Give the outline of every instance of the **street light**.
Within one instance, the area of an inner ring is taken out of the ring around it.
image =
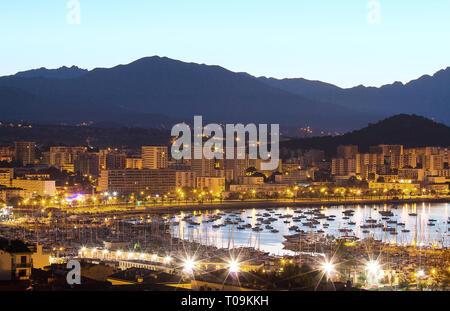
[[[335,270],[335,266],[332,262],[328,261],[324,261],[326,262],[322,263],[321,270],[322,268],[323,273],[327,275],[327,277],[331,277],[330,276]]]
[[[379,270],[380,272],[380,267],[379,262],[371,260],[373,261],[369,261],[366,265],[366,269],[368,270],[368,272],[374,275],[378,274]]]
[[[228,263],[229,272],[232,273],[236,273],[240,272],[240,264],[235,260],[230,260]]]
[[[186,258],[183,265],[183,271],[187,273],[191,273],[195,267],[196,263],[195,262],[192,258]]]

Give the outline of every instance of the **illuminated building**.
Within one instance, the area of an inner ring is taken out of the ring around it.
[[[196,179],[197,189],[212,191],[214,194],[223,192],[225,189],[225,178],[221,177],[197,177]]]
[[[143,163],[143,162],[142,158],[126,158],[126,168],[129,169],[142,169]]]
[[[187,187],[191,188],[195,188],[196,179],[195,176],[195,172],[189,171],[176,170],[176,187],[179,188]]]
[[[44,180],[22,179],[13,179],[11,186],[15,188],[22,188],[27,192],[33,195],[46,196],[54,196],[56,193],[55,180]]]
[[[144,192],[146,194],[152,194],[165,195],[171,192],[174,192],[176,188],[176,171],[169,169],[162,169],[154,170],[144,169],[140,170],[134,169],[126,169],[122,170],[105,170],[101,171],[98,183],[97,191],[113,191],[124,194],[128,194]]]
[[[306,181],[314,179],[314,175],[315,169],[308,169],[304,170],[300,170],[292,171],[291,172],[279,175],[275,175],[275,182],[281,184],[296,184],[306,182]]]
[[[87,175],[98,176],[99,172],[99,156],[95,153],[87,153],[87,152],[79,155],[77,159],[75,160],[74,167],[75,172],[79,172],[84,175]]]
[[[1,168],[0,171],[0,185],[8,187],[12,186],[11,185],[11,180],[13,179],[14,175],[14,169],[12,168]]]
[[[4,281],[17,280],[27,280],[31,276],[32,264],[32,253],[28,247],[21,241],[15,240],[8,240],[0,237],[0,280]]]
[[[29,164],[34,164],[35,158],[35,142],[30,142],[23,141],[19,142],[14,142],[14,155],[15,161],[20,163],[24,166],[28,165]]]
[[[142,158],[143,160],[142,164],[142,168],[147,169],[156,169],[167,168],[168,164],[168,146],[142,146]]]

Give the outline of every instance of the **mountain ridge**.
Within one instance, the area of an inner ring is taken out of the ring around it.
[[[78,77],[70,79],[5,77],[0,78],[0,85],[18,88],[39,97],[44,101],[55,101],[63,103],[72,102],[88,111],[94,107],[107,107],[111,111],[121,108],[136,112],[157,114],[179,119],[193,119],[193,115],[203,115],[205,119],[217,122],[242,123],[275,123],[293,125],[315,124],[319,127],[346,128],[351,124],[356,127],[373,118],[337,105],[332,105],[303,97],[262,83],[256,79],[243,76],[219,66],[200,65],[159,57],[146,57],[125,65],[120,65],[110,68],[96,68]]]
[[[133,124],[136,115],[158,116],[171,120],[192,120],[194,115],[203,115],[205,119],[217,122],[244,123],[277,123],[287,126],[311,126],[322,129],[343,131],[359,128],[365,124],[397,113],[413,113],[436,118],[441,122],[450,123],[450,111],[447,107],[450,100],[450,93],[447,86],[450,81],[450,66],[431,75],[424,75],[405,84],[397,82],[377,88],[361,86],[345,89],[328,83],[301,78],[289,79],[279,79],[253,76],[247,73],[236,73],[217,65],[209,65],[178,61],[166,57],[150,56],[109,68],[81,69],[75,66],[56,69],[43,68],[22,72],[12,76],[0,77],[0,87],[17,90],[0,93],[0,105],[7,105],[8,100],[14,102],[16,107],[13,117],[19,119],[21,110],[25,119],[36,122],[44,115],[55,122],[62,116],[79,115],[83,110],[93,121],[114,122],[122,120],[123,125]],[[12,118],[2,110],[3,118]],[[21,89],[25,95],[16,94]],[[145,126],[141,119],[138,126]],[[36,113],[40,108],[42,113]]]

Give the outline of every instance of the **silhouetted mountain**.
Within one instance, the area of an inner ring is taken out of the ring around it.
[[[107,69],[97,68],[73,79],[61,79],[41,77],[29,78],[14,76],[0,78],[0,85],[20,89],[40,99],[40,108],[45,110],[47,104],[57,103],[61,112],[67,111],[66,118],[84,112],[85,120],[104,121],[116,121],[121,118],[133,123],[130,113],[166,115],[171,118],[192,121],[194,115],[202,115],[206,119],[219,122],[266,123],[277,123],[294,126],[312,125],[316,127],[330,129],[348,129],[361,127],[369,121],[378,119],[376,115],[361,114],[339,106],[311,100],[277,88],[269,86],[253,77],[232,72],[218,66],[210,66],[182,62],[166,58],[150,57],[141,59],[127,65],[122,65]],[[53,108],[47,116],[58,122],[61,114],[53,114]],[[39,120],[40,116],[29,121]],[[6,99],[0,98],[2,104]],[[10,117],[6,115],[3,119]]]
[[[129,127],[166,128],[182,120],[173,119],[162,115],[136,112],[119,107],[112,109],[107,105],[97,105],[93,104],[89,101],[83,102],[77,102],[69,99],[57,101],[52,99],[46,100],[30,93],[14,87],[6,87],[0,86],[0,98],[1,108],[0,119],[4,121],[25,121],[42,124],[76,124],[84,122],[93,122],[100,127],[106,127],[102,124],[106,124],[109,128],[113,123],[118,127],[125,126]]]
[[[44,78],[48,78],[69,79],[79,77],[83,75],[88,72],[88,70],[79,68],[76,66],[68,67],[64,66],[57,69],[47,69],[43,67],[36,69],[25,71],[19,72],[13,76],[25,78],[35,78],[39,77]]]
[[[82,121],[111,122],[123,125],[148,126],[159,124],[169,126],[177,120],[192,121],[194,115],[202,115],[205,120],[220,122],[265,123],[278,123],[287,127],[301,127],[308,125],[319,130],[344,131],[359,128],[370,122],[399,113],[413,113],[434,118],[450,125],[450,110],[448,106],[450,99],[450,68],[438,72],[432,76],[424,76],[407,84],[396,83],[378,88],[360,86],[348,89],[342,89],[331,84],[303,79],[289,79],[257,78],[245,73],[235,73],[221,67],[189,63],[154,56],[140,59],[132,63],[111,68],[99,68],[89,71],[75,67],[50,70],[43,68],[0,78],[0,86],[4,87],[0,94],[0,105],[9,107],[2,110],[1,119],[25,119],[36,122],[78,122]]]
[[[314,81],[301,78],[283,79],[279,79],[263,77],[259,77],[258,80],[272,86],[289,92],[307,97],[319,93],[327,93],[331,94],[342,89],[332,84],[326,83],[319,81]]]
[[[450,146],[450,127],[440,123],[437,123],[424,117],[414,115],[400,114],[381,121],[374,124],[370,124],[365,128],[339,136],[317,137],[313,138],[295,139],[283,142],[280,146],[290,149],[309,149],[313,148],[325,150],[328,155],[335,155],[337,146],[342,145],[358,145],[360,152],[368,151],[369,146],[381,144],[401,144],[407,147],[436,146],[441,146],[446,147]]]
[[[279,80],[271,78],[259,78],[259,80],[269,85],[315,100],[340,105],[348,108],[354,110],[367,113],[383,113],[387,115],[402,113],[412,113],[422,115],[445,123],[450,125],[450,68],[436,72],[433,76],[425,75],[406,84],[398,82],[380,87],[381,88],[359,86],[352,88],[344,89],[325,83],[300,79],[287,79]]]

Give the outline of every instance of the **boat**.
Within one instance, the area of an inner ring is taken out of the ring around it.
[[[273,233],[277,233],[280,231],[276,229],[273,229],[269,232]]]
[[[338,232],[345,232],[343,233],[347,232],[351,232],[354,230],[351,229],[343,228],[338,230],[340,231]]]
[[[394,214],[390,211],[379,211],[379,212],[381,215],[386,217],[387,216],[394,216]]]

